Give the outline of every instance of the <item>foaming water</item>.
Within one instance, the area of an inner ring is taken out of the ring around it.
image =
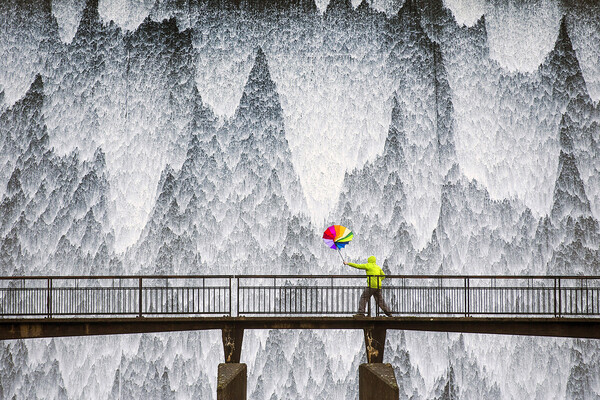
[[[427,2],[357,1],[252,3],[241,9],[234,0],[214,3],[90,0],[86,4],[65,0],[32,4],[12,0],[0,3],[0,95],[0,269],[3,274],[274,274],[349,273],[337,256],[321,243],[325,222],[346,224],[356,235],[344,252],[354,261],[374,254],[387,273],[550,274],[598,274],[600,237],[600,140],[598,7],[591,3],[574,7],[553,2]],[[223,357],[218,334],[189,332],[127,336],[3,342],[0,348],[0,385],[6,398],[215,398],[217,364]],[[385,357],[394,366],[403,398],[443,398],[445,392],[459,398],[595,398],[600,392],[594,379],[600,369],[596,341],[412,332],[388,332]],[[358,365],[366,361],[359,332],[246,331],[241,359],[248,364],[249,398],[357,399]]]

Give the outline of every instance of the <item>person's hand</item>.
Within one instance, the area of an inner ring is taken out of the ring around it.
[[[342,262],[345,264],[343,265],[348,265],[348,262],[344,262],[346,261]]]

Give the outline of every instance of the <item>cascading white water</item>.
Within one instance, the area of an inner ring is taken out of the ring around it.
[[[511,1],[356,1],[352,0],[252,2],[241,7],[234,1],[30,1],[8,0],[0,3],[0,270],[2,274],[241,273],[349,273],[319,239],[326,222],[342,222],[354,230],[357,238],[345,249],[352,260],[375,254],[389,273],[523,273],[598,274],[600,235],[600,4],[563,5],[556,0],[541,0],[527,4]],[[215,398],[216,365],[222,358],[220,336],[214,333],[180,333],[92,338],[0,342],[0,398]],[[403,398],[591,398],[600,395],[600,349],[594,341],[406,332],[389,332],[385,358],[394,365]],[[271,331],[246,332],[242,360],[248,364],[251,399],[357,399],[357,368],[364,360],[361,333]]]

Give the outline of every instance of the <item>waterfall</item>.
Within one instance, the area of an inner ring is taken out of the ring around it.
[[[600,274],[600,4],[564,4],[556,0],[517,1],[255,0],[122,0],[7,0],[0,2],[0,271],[4,274],[349,274],[321,240],[322,229],[336,222],[352,228],[356,238],[344,251],[354,261],[375,254],[387,273],[528,274]],[[0,398],[203,398],[215,398],[217,364],[222,358],[220,336],[211,332],[176,333],[0,342]],[[590,398],[600,396],[600,347],[596,341],[389,331],[385,355],[395,369],[402,399]],[[358,365],[366,360],[359,332],[247,331],[241,360],[248,365],[248,394],[251,399],[358,399]]]

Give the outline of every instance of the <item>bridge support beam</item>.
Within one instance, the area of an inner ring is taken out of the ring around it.
[[[246,400],[247,396],[247,368],[246,364],[240,363],[220,363],[218,367],[217,396],[217,400]]]
[[[240,363],[240,359],[243,339],[243,334],[244,330],[240,327],[235,324],[227,324],[222,330],[222,337],[224,352],[224,357],[225,363]]]
[[[399,400],[399,390],[394,371],[391,364],[374,363],[362,364],[359,367],[359,400]]]
[[[364,337],[366,350],[367,362],[370,363],[383,363],[383,358],[385,345],[386,333],[386,329],[382,328],[377,328],[373,326],[364,329]]]

